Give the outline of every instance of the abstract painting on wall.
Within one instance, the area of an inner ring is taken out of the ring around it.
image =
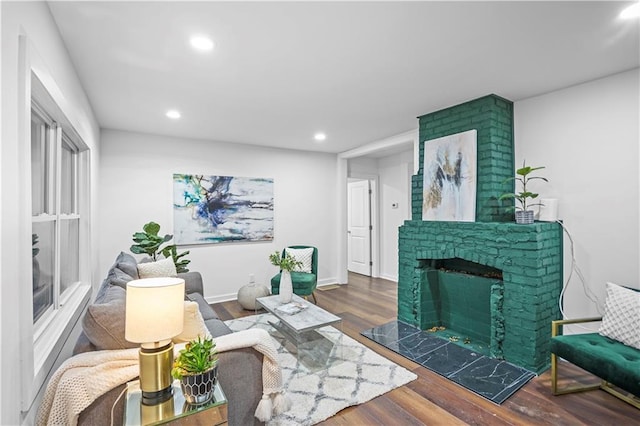
[[[422,219],[434,221],[460,221],[475,222],[476,194],[477,130],[471,130],[466,132],[455,134],[424,142],[424,159],[423,202]]]
[[[274,209],[273,179],[240,177],[181,174],[173,174],[174,189],[173,202],[174,220],[174,240],[176,244],[202,244],[237,241],[258,241],[273,240]]]

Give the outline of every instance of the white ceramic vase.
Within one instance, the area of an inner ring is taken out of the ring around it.
[[[281,303],[289,303],[292,298],[293,290],[290,272],[285,270],[282,270],[281,274],[279,292],[280,299]]]

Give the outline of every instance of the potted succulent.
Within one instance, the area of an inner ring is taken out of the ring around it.
[[[199,336],[197,340],[193,340],[187,343],[184,349],[180,350],[178,356],[174,361],[171,373],[173,378],[180,380],[182,390],[187,402],[191,404],[202,404],[208,402],[214,394],[214,387],[217,380],[217,354],[215,342],[212,337],[207,337],[203,339]]]
[[[531,173],[538,170],[544,169],[544,166],[538,167],[534,167],[526,166],[524,161],[522,168],[516,170],[517,176],[508,178],[504,181],[504,183],[515,180],[519,181],[522,186],[522,191],[514,193],[505,193],[500,196],[499,200],[510,199],[514,199],[518,201],[520,205],[507,207],[509,211],[517,210],[515,212],[516,223],[523,224],[529,224],[534,222],[534,212],[528,208],[535,206],[541,206],[541,203],[532,203],[527,200],[535,200],[540,194],[531,192],[527,189],[527,185],[530,181],[538,179],[547,182],[549,181],[545,178],[540,176],[531,176]]]
[[[302,262],[298,261],[286,252],[281,256],[280,252],[277,251],[269,255],[269,259],[273,265],[279,267],[281,272],[279,292],[281,302],[286,303],[290,302],[293,294],[293,290],[291,278],[291,271],[302,265]]]
[[[165,243],[170,241],[174,235],[167,234],[163,236],[158,235],[160,229],[160,225],[152,221],[143,226],[143,232],[137,232],[133,234],[133,241],[136,243],[130,247],[131,252],[138,254],[147,254],[155,262],[160,254],[167,258],[171,257],[178,273],[186,272],[190,271],[186,267],[191,260],[185,259],[180,259],[190,253],[188,251],[178,254],[176,244],[167,245],[160,250],[160,246]]]

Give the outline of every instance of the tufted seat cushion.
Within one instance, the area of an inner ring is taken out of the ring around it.
[[[317,280],[316,274],[311,273],[297,272],[295,271],[291,273],[293,292],[298,295],[306,296],[311,294],[315,288]],[[279,286],[281,275],[281,273],[279,273],[273,277],[271,281],[272,289],[272,294],[279,294]]]
[[[640,395],[640,351],[636,349],[596,333],[580,334],[556,336],[551,339],[551,352],[562,358],[623,389],[635,395]]]

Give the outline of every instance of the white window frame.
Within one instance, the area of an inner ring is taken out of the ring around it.
[[[90,170],[91,153],[86,145],[80,147],[78,170],[78,212],[80,212],[79,281],[64,300],[59,300],[59,308],[44,315],[45,321],[33,322],[33,299],[32,284],[24,285],[32,282],[31,247],[32,201],[31,196],[31,108],[33,99],[73,138],[75,143],[82,140],[68,118],[68,104],[43,62],[25,36],[20,36],[19,45],[20,58],[18,115],[19,121],[19,163],[30,166],[20,168],[20,174],[17,178],[24,193],[29,194],[20,200],[20,227],[19,261],[21,286],[19,292],[20,315],[18,319],[20,335],[20,378],[21,411],[26,412],[30,410],[36,398],[59,359],[62,349],[88,301],[91,293],[90,276]]]
[[[64,292],[61,292],[61,231],[63,222],[77,219],[81,221],[83,217],[79,214],[78,199],[81,195],[78,187],[72,202],[72,213],[61,213],[62,193],[62,156],[63,144],[68,145],[73,152],[73,187],[82,186],[77,171],[79,164],[82,160],[81,153],[88,148],[77,134],[70,135],[66,133],[69,128],[62,126],[52,118],[51,114],[32,97],[32,115],[36,114],[42,122],[44,127],[49,130],[46,143],[53,145],[43,149],[51,153],[44,158],[48,161],[46,166],[49,170],[46,177],[46,186],[43,190],[47,195],[44,208],[45,212],[37,215],[32,215],[32,223],[52,223],[54,231],[54,265],[52,305],[48,307],[44,314],[34,322],[35,341],[46,334],[47,326],[55,317],[62,306],[70,300],[81,282],[72,283]],[[42,89],[33,91],[36,95],[42,97]],[[37,86],[42,84],[36,80]],[[54,194],[53,199],[50,194]]]

